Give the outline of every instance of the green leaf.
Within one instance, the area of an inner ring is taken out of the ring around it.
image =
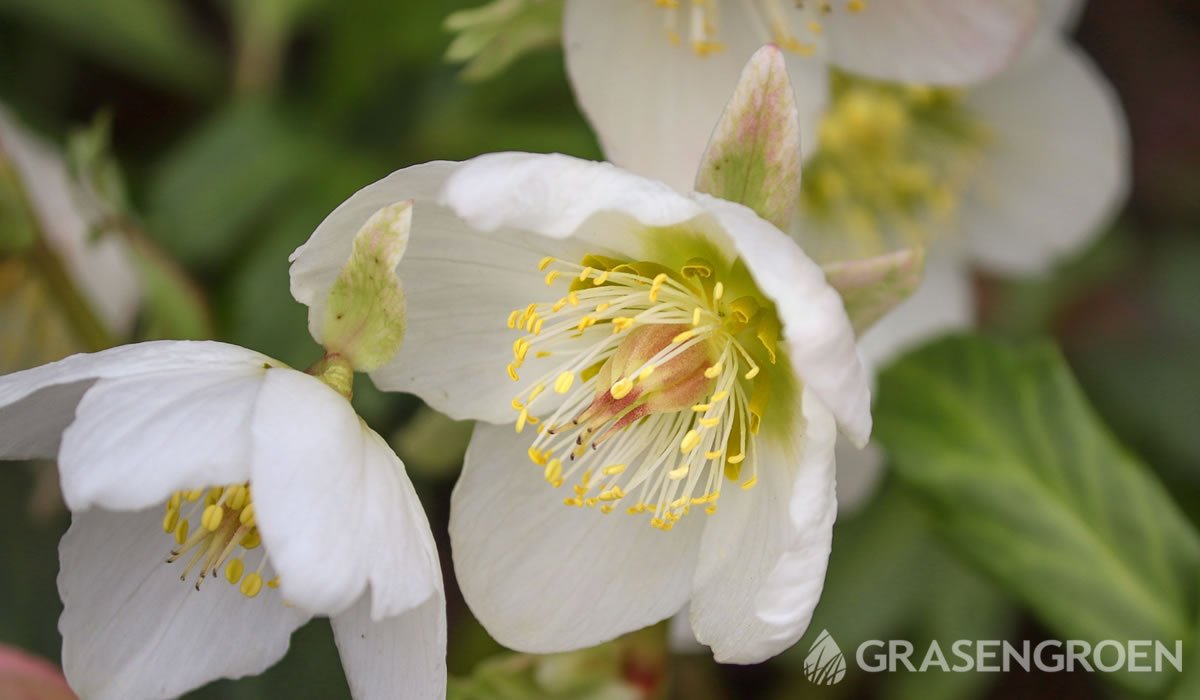
[[[211,92],[218,86],[219,65],[210,49],[190,30],[182,4],[157,0],[105,0],[101,2],[79,2],[75,0],[0,0],[0,15],[11,16],[59,34],[68,44],[143,77],[195,93]]]
[[[744,68],[733,96],[720,119],[705,152],[696,180],[696,190],[745,205],[784,231],[789,230],[801,189],[800,124],[795,98],[781,49],[772,44],[761,48],[752,56]]]
[[[188,265],[215,265],[233,254],[245,235],[271,205],[283,199],[313,164],[312,152],[320,148],[319,142],[310,145],[295,135],[281,114],[263,101],[235,103],[217,115],[161,161],[150,182],[147,227],[173,256]]]
[[[1056,350],[1044,345],[1009,347],[977,337],[955,337],[930,345],[893,366],[881,377],[875,433],[891,453],[898,475],[932,506],[936,531],[963,557],[1032,609],[1046,626],[1063,639],[1192,641],[1200,539],[1148,469],[1125,451],[1098,421]],[[1158,692],[1173,680],[1168,674],[1119,673],[1107,677],[1136,692]]]

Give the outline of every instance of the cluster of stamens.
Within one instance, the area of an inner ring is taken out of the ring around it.
[[[511,313],[507,326],[525,332],[514,343],[508,374],[516,382],[526,360],[549,368],[513,398],[517,433],[533,426],[537,434],[527,454],[554,488],[576,480],[565,504],[610,513],[629,500],[628,513],[649,513],[652,526],[668,530],[695,505],[715,513],[724,479],[739,481],[746,490],[757,482],[758,461],[754,442],[767,402],[766,366],[774,363],[779,324],[772,308],[750,294],[730,299],[713,263],[696,258],[675,271],[653,263],[587,256],[579,265],[547,257],[538,264],[548,286],[566,287],[564,295],[552,303],[535,303]]]
[[[737,6],[744,11],[764,42],[773,42],[785,50],[804,56],[813,55],[822,44],[824,29],[822,18],[839,10],[854,13],[864,12],[867,0],[819,1],[789,0],[738,0]],[[679,25],[686,20],[689,47],[698,55],[703,57],[723,50],[724,46],[718,37],[720,0],[652,0],[656,5],[664,10],[664,28],[669,41],[675,46],[684,43]]]
[[[962,193],[971,184],[989,139],[987,132],[967,111],[960,94],[950,89],[882,83],[835,72],[833,76],[833,102],[821,123],[818,150],[806,167],[801,204],[805,215],[824,221],[826,228],[849,234],[836,243],[845,249],[826,252],[845,258],[873,255],[895,247],[926,244],[954,221]]]
[[[255,520],[254,505],[248,483],[225,486],[174,492],[167,503],[163,523],[163,530],[174,537],[177,546],[171,550],[167,563],[173,563],[192,553],[179,579],[183,581],[196,568],[195,587],[197,591],[208,575],[219,576],[224,566],[224,577],[231,584],[238,585],[242,594],[249,598],[257,597],[264,585],[263,571],[268,561]],[[246,554],[258,553],[258,561],[254,570],[247,574]],[[280,584],[277,577],[264,584],[273,588]],[[198,523],[193,530],[192,522]]]

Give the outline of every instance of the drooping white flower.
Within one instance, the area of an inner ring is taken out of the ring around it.
[[[0,105],[0,179],[13,178],[2,185],[16,197],[10,204],[29,211],[42,243],[80,294],[84,303],[103,325],[105,332],[118,336],[127,335],[134,323],[140,301],[140,285],[130,252],[120,236],[93,234],[93,222],[82,200],[80,189],[70,175],[62,155],[41,139],[21,126],[5,106]],[[9,323],[26,325],[18,335],[26,336],[25,342],[33,342],[37,335],[37,324],[32,320],[25,322],[6,309]],[[7,297],[15,290],[7,283],[1,292]]]
[[[1004,69],[1028,37],[1036,16],[1033,0],[844,0],[795,2],[779,0],[568,0],[564,23],[564,43],[569,74],[580,104],[599,135],[607,157],[618,165],[688,191],[698,159],[747,59],[760,45],[773,42],[788,52],[788,69],[797,92],[804,149],[812,150],[818,123],[829,100],[829,66],[879,79],[950,85],[975,83]]]
[[[409,337],[396,360],[371,374],[380,387],[414,393],[454,417],[485,421],[477,426],[452,503],[451,536],[458,580],[473,611],[498,641],[523,651],[546,652],[586,647],[666,618],[689,602],[694,630],[722,662],[756,662],[781,651],[803,634],[822,587],[835,513],[833,448],[838,426],[860,444],[870,433],[869,393],[842,301],[816,265],[782,231],[747,207],[704,194],[686,195],[615,167],[562,156],[509,153],[483,156],[462,164],[434,163],[401,170],[357,193],[334,212],[293,256],[292,293],[302,301],[322,299],[353,230],[383,201],[414,199],[414,233],[400,271],[409,301]],[[770,179],[761,200],[768,213],[775,186],[799,187],[797,157],[754,170]],[[782,59],[774,52],[752,73],[775,76]],[[741,154],[732,146],[719,163],[734,163]]]
[[[214,679],[259,673],[283,657],[291,631],[314,616],[329,616],[351,689],[356,698],[440,698],[445,690],[445,612],[440,570],[429,526],[403,466],[384,441],[356,415],[348,400],[353,372],[395,352],[397,316],[387,308],[398,294],[392,273],[407,233],[407,204],[385,207],[366,223],[343,259],[323,307],[330,315],[320,334],[330,354],[306,374],[256,352],[217,342],[147,342],[84,355],[0,377],[0,459],[57,458],[64,498],[74,518],[60,545],[63,664],[69,683],[83,698],[172,698]],[[379,303],[361,307],[363,295]]]

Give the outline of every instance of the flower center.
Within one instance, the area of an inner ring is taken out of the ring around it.
[[[163,523],[163,530],[174,537],[176,543],[166,563],[174,563],[190,553],[190,557],[180,577],[182,582],[196,568],[195,588],[198,592],[207,575],[218,576],[224,566],[224,576],[229,583],[239,586],[240,591],[248,598],[257,597],[264,584],[262,572],[268,560],[257,528],[249,482],[221,487],[174,492],[167,503]],[[255,570],[246,575],[246,555],[259,552]],[[276,577],[265,584],[273,588],[280,584]],[[191,522],[198,522],[198,527],[191,529]]]
[[[926,243],[954,221],[962,195],[972,183],[990,137],[985,127],[968,111],[959,92],[949,89],[878,82],[833,72],[833,102],[820,126],[819,149],[806,165],[801,202],[802,212],[840,234],[836,244],[848,249],[820,252],[822,257],[845,259],[872,255],[903,246]]]
[[[772,42],[785,50],[804,56],[815,54],[822,45],[824,28],[822,18],[836,11],[859,13],[867,8],[866,0],[747,0],[737,0],[736,5],[740,11],[744,11],[763,43]],[[653,0],[664,12],[664,28],[670,44],[678,46],[683,43],[681,28],[685,23],[689,45],[696,55],[703,57],[724,50],[724,45],[719,39],[719,22],[720,0]]]
[[[587,255],[579,265],[547,257],[540,262],[547,286],[565,286],[565,295],[552,303],[535,303],[511,313],[507,325],[526,333],[515,341],[508,372],[514,382],[527,359],[544,365],[543,374],[513,399],[518,434],[531,424],[538,428],[528,454],[554,488],[577,479],[566,505],[611,511],[630,498],[629,514],[649,513],[652,525],[668,531],[695,504],[713,514],[724,480],[739,481],[745,490],[755,486],[758,464],[755,442],[768,401],[767,376],[775,362],[780,325],[772,306],[752,294],[731,298],[712,261],[694,258],[676,270],[654,263]]]

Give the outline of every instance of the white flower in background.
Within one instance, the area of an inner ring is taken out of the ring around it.
[[[472,611],[498,641],[522,651],[547,652],[587,647],[664,619],[690,602],[692,626],[721,662],[755,662],[780,652],[803,634],[822,587],[835,515],[833,447],[838,423],[858,443],[868,439],[869,393],[842,301],[816,265],[772,221],[789,216],[800,186],[794,110],[778,50],[769,50],[750,69],[750,102],[778,105],[749,140],[732,124],[702,178],[749,191],[770,222],[745,206],[704,194],[685,195],[617,168],[558,155],[493,154],[460,164],[434,163],[402,170],[360,191],[337,209],[293,256],[292,293],[303,302],[322,299],[354,229],[383,202],[414,198],[414,234],[400,271],[410,303],[409,338],[396,360],[371,375],[382,388],[412,392],[453,417],[479,419],[452,504],[450,528],[457,576]],[[791,157],[747,160],[746,149],[774,146]],[[755,178],[732,176],[738,163],[751,164]]]
[[[44,245],[73,285],[108,334],[126,336],[134,324],[140,300],[140,286],[130,250],[119,236],[107,235],[96,236],[77,183],[71,178],[64,158],[45,142],[22,127],[4,106],[0,104],[0,188],[15,196],[0,204],[26,210],[31,217],[41,241],[30,242],[32,246]],[[9,310],[4,299],[4,314],[13,324],[30,324],[20,333],[27,344],[36,340],[37,318],[20,318],[20,310]],[[11,225],[17,218],[6,218],[0,225]],[[7,295],[13,291],[5,284],[0,291]],[[6,240],[11,232],[0,232],[0,240]],[[18,217],[25,212],[13,211]]]
[[[564,41],[568,70],[580,105],[598,133],[607,157],[622,167],[664,181],[682,191],[690,190],[692,172],[746,60],[763,44],[773,42],[787,52],[788,69],[797,92],[804,149],[811,150],[818,122],[829,99],[829,66],[879,79],[953,85],[977,82],[1005,68],[1028,37],[1035,17],[1033,0],[635,0],[568,0],[564,22]]]
[[[385,207],[366,223],[340,262],[338,277],[322,307],[321,334],[329,354],[306,374],[253,351],[216,342],[149,342],[81,355],[0,378],[0,458],[57,458],[64,497],[74,519],[59,548],[64,672],[75,691],[89,699],[172,698],[217,678],[234,678],[263,671],[283,657],[292,631],[315,615],[329,616],[351,689],[356,698],[441,698],[445,691],[445,612],[439,565],[429,526],[399,458],[355,413],[348,400],[354,369],[369,369],[394,355],[402,328],[402,300],[393,270],[402,252],[411,210],[404,204]]]
[[[967,88],[935,87],[928,83],[887,83],[836,70],[829,72],[832,99],[821,120],[810,158],[806,162],[799,214],[790,232],[818,262],[826,265],[880,255],[886,251],[923,246],[929,251],[924,281],[917,293],[862,336],[861,348],[872,371],[904,350],[940,332],[974,325],[974,295],[969,276],[972,263],[1003,274],[1037,274],[1089,243],[1124,198],[1128,185],[1128,139],[1123,114],[1109,84],[1082,52],[1063,37],[1082,4],[1068,0],[1044,0],[1031,41],[1009,68],[990,80]],[[683,152],[684,141],[663,139],[630,111],[630,122],[619,123],[619,111],[628,108],[658,114],[654,122],[709,132],[721,109],[707,104],[710,85],[677,84],[652,94],[633,93],[650,80],[645,78],[612,87],[610,118],[593,118],[609,155],[636,154],[634,170],[685,183],[704,148]],[[842,504],[860,502],[879,475],[879,451],[839,450],[839,491]],[[824,93],[824,84],[793,79],[801,104],[813,101],[805,93]],[[576,74],[576,89],[587,106],[593,85]],[[568,42],[568,61],[578,61],[588,44]]]

